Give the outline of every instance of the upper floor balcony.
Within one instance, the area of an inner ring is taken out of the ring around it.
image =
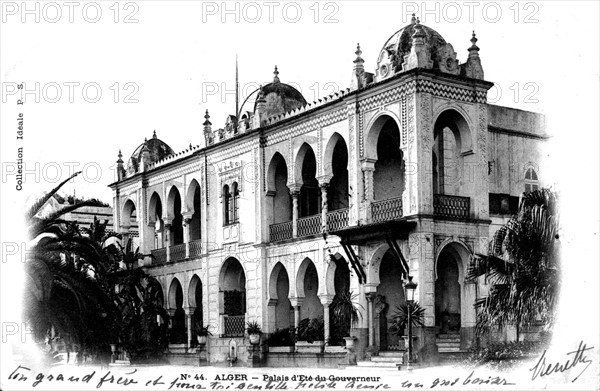
[[[202,253],[202,242],[200,238],[186,243],[182,243],[174,245],[151,250],[152,258],[152,265],[160,265],[171,262],[176,262],[200,257]]]

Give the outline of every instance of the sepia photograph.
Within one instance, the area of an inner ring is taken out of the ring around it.
[[[599,187],[600,3],[596,1],[115,1],[1,1],[0,6],[0,155],[2,164],[0,237],[2,252],[0,280],[0,390],[379,390],[421,389],[600,390]]]

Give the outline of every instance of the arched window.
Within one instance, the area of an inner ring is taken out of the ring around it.
[[[223,188],[223,219],[224,225],[229,225],[231,222],[231,194],[229,190],[229,186],[225,185]]]
[[[239,220],[239,190],[237,182],[232,183],[232,196],[233,200],[232,205],[232,216],[231,223],[237,223]]]
[[[538,190],[539,186],[539,184],[538,177],[536,172],[533,168],[529,168],[526,173],[525,176],[525,192],[529,192],[533,191]]]

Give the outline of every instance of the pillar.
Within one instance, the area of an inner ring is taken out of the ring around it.
[[[321,190],[322,203],[321,207],[322,233],[327,233],[328,229],[327,212],[328,214],[328,203],[327,192],[330,178],[326,178],[327,182],[322,181],[322,179],[319,180],[319,186]]]
[[[165,243],[164,245],[166,249],[166,263],[170,262],[171,257],[170,256],[171,236],[171,232],[170,231],[172,223],[172,219],[166,219],[165,217],[164,222],[164,228],[163,230],[165,239]]]
[[[190,225],[192,217],[192,213],[187,213],[183,214],[183,232],[185,247],[185,257],[186,259],[190,257]]]
[[[300,310],[304,300],[304,298],[296,297],[290,297],[290,302],[292,306],[294,309],[294,324],[296,335],[299,324],[300,320],[301,313],[300,315]]]
[[[292,236],[297,238],[297,223],[299,212],[298,197],[299,199],[301,185],[295,184],[288,184],[292,198],[293,205],[292,206]]]
[[[360,216],[364,222],[370,222],[371,218],[371,203],[374,198],[374,179],[375,164],[376,160],[374,159],[365,158],[361,162],[361,169],[363,173],[363,201],[365,204],[364,215]]]
[[[368,339],[368,346],[367,350],[368,354],[372,354],[376,352],[375,332],[374,311],[374,302],[377,295],[377,285],[369,283],[370,284],[365,284],[365,296],[367,300],[367,317]]]
[[[324,308],[324,313],[323,317],[324,321],[324,336],[325,344],[328,345],[328,341],[330,336],[330,318],[329,307],[332,302],[333,298],[333,296],[329,295],[321,295],[323,296],[319,296],[320,301]]]
[[[195,308],[196,307],[188,307],[184,309],[186,313],[187,331],[187,346],[188,352],[190,348],[191,350],[192,334],[192,319]]]

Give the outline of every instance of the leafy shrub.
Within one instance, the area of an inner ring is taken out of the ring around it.
[[[303,319],[299,322],[298,331],[298,340],[302,341],[306,341],[310,343],[317,341],[324,341],[324,325],[323,316],[318,318],[307,318]]]
[[[292,328],[278,329],[269,337],[267,342],[268,346],[276,347],[277,346],[293,346],[295,343],[295,328],[291,327]]]

